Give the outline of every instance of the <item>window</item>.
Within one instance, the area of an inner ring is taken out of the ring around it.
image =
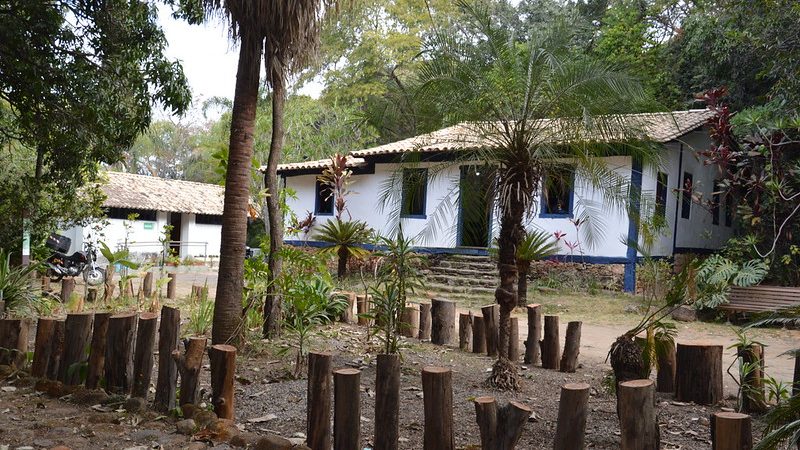
[[[195,223],[203,225],[222,225],[222,215],[204,214],[197,214],[195,218]]]
[[[106,209],[106,216],[110,219],[116,219],[127,220],[131,214],[138,214],[136,220],[143,221],[156,221],[156,216],[157,212],[153,210],[148,210],[129,208],[117,208],[114,207]]]
[[[657,176],[655,213],[657,218],[666,219],[666,205],[668,189],[668,174],[660,172],[658,172]]]
[[[721,180],[714,180],[714,191],[712,194],[712,206],[711,204],[712,224],[715,225],[720,225],[719,215],[720,217],[720,207],[721,195],[718,189],[718,186]]]
[[[316,180],[316,185],[315,189],[316,193],[315,206],[315,214],[320,215],[333,215],[334,205],[334,196],[329,186],[319,180]]]
[[[684,171],[683,178],[682,196],[681,213],[681,217],[684,219],[690,219],[690,214],[692,201],[693,185],[693,179],[692,174]]]
[[[422,218],[426,218],[426,203],[427,183],[428,173],[427,169],[403,169],[401,217]]]
[[[731,228],[734,212],[733,199],[731,195],[727,195],[725,202],[724,214],[725,216],[724,221],[724,225]]]
[[[553,171],[544,177],[540,217],[571,217],[573,213],[573,199],[574,169],[569,167]]]

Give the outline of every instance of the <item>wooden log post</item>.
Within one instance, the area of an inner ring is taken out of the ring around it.
[[[518,318],[512,317],[510,319],[509,348],[508,357],[511,362],[518,363],[520,354],[519,343],[519,322]]]
[[[432,314],[432,322],[431,343],[438,345],[449,345],[454,342],[455,330],[455,325],[456,307],[455,302],[439,299],[432,299],[431,316]]]
[[[370,312],[370,305],[371,295],[356,295],[357,303],[357,314],[358,316],[357,321],[358,325],[370,327],[372,321],[367,317],[363,316]]]
[[[331,366],[332,354],[327,352],[321,353],[310,352],[308,356],[307,408],[307,446],[313,450],[330,450],[331,446]]]
[[[56,337],[58,319],[42,317],[38,319],[37,323],[34,347],[34,352],[31,370],[31,376],[38,378],[45,378],[48,372],[48,365],[51,361],[51,356],[52,352],[57,350],[54,340]]]
[[[167,298],[171,300],[176,299],[177,295],[177,273],[171,273],[173,272],[167,274],[169,280],[167,286]]]
[[[454,439],[453,416],[452,379],[451,369],[429,366],[422,369],[422,380],[424,411],[424,435],[423,450],[455,450]],[[436,301],[434,299],[434,332],[436,328],[435,321]]]
[[[795,396],[800,395],[800,353],[797,353],[795,356],[793,376],[793,382],[792,395]]]
[[[96,302],[98,290],[94,287],[90,287],[86,289],[85,302],[88,303],[92,303]]]
[[[657,371],[656,388],[657,392],[666,393],[671,393],[675,391],[676,352],[675,343],[670,339],[662,339],[659,346],[664,351],[657,353]]]
[[[350,324],[354,323],[354,311],[356,299],[356,294],[353,292],[342,292],[345,301],[347,305],[339,317],[339,321],[343,323]]]
[[[401,317],[400,329],[401,335],[410,338],[414,338],[418,336],[419,332],[419,312],[416,306],[406,306],[403,310]]]
[[[4,300],[0,300],[0,317],[2,317],[5,313],[5,302]]]
[[[348,450],[359,449],[361,444],[360,421],[361,414],[360,399],[360,370],[351,368],[345,368],[333,371],[334,385],[334,450]]]
[[[66,385],[76,385],[81,383],[81,365],[87,364],[88,358],[86,350],[89,346],[94,313],[72,313],[67,315],[65,323],[64,346],[62,361],[59,371],[59,381],[61,381]]]
[[[693,402],[704,405],[713,405],[722,400],[723,391],[722,368],[722,358],[723,346],[699,342],[694,343],[678,343],[676,354],[676,370],[675,391],[677,400],[683,402]]]
[[[718,412],[712,414],[710,420],[710,428],[712,443],[712,450],[751,450],[753,447],[752,430],[752,423],[751,416],[746,414],[731,412]]]
[[[500,450],[514,450],[523,431],[524,426],[533,411],[523,404],[513,401],[499,408],[493,397],[479,397],[474,400],[476,415],[476,419],[480,431],[481,449]]]
[[[134,376],[133,381],[132,396],[146,399],[149,390],[154,360],[154,348],[158,318],[157,314],[148,312],[139,315],[134,355],[133,372]]]
[[[28,348],[28,340],[30,329],[30,321],[27,319],[2,319],[0,322],[0,365],[7,365],[22,368],[26,360],[26,355]]]
[[[558,370],[560,363],[559,319],[558,316],[545,315],[544,318],[544,337],[541,343],[541,350],[542,368],[549,369]]]
[[[209,349],[209,357],[211,372],[212,404],[217,417],[221,419],[234,419],[234,387],[236,352],[236,348],[230,345],[222,344],[212,345]]]
[[[177,365],[172,355],[177,349],[180,329],[180,310],[169,306],[163,306],[161,310],[161,318],[159,328],[158,351],[158,370],[154,402],[155,408],[160,411],[169,411],[175,407],[178,370]]]
[[[420,303],[419,308],[420,308],[419,321],[419,333],[418,338],[421,340],[431,340],[431,329],[432,325],[431,310],[431,303]]]
[[[399,439],[400,384],[400,359],[398,354],[378,354],[377,359],[376,377],[375,422],[374,450],[397,450]]]
[[[653,381],[648,379],[640,379],[620,383],[618,387],[617,399],[618,403],[617,408],[620,422],[621,436],[621,450],[658,450],[660,446],[659,430],[654,403],[655,399],[655,390]]]
[[[142,287],[143,295],[147,298],[152,297],[153,293],[153,277],[154,277],[152,272],[148,271],[145,275],[142,282]]]
[[[588,412],[589,384],[583,383],[570,383],[562,386],[560,397],[556,430],[554,445],[554,450],[580,450],[584,448],[585,432],[586,423]]]
[[[737,355],[741,360],[741,364],[750,369],[743,373],[740,381],[742,390],[741,395],[741,412],[748,413],[761,413],[767,410],[767,405],[765,399],[765,395],[763,378],[764,368],[764,347],[755,343],[750,345],[737,347]]]
[[[62,279],[60,296],[62,303],[68,303],[73,292],[75,287],[75,282],[74,278],[68,277]]]
[[[471,348],[472,340],[472,332],[474,317],[471,311],[470,313],[461,313],[459,316],[459,347],[461,350],[469,352]]]
[[[179,350],[172,351],[172,356],[175,361],[181,379],[179,401],[180,406],[187,404],[197,404],[199,401],[199,375],[201,369],[207,341],[206,337],[190,337],[184,341],[185,355]]]
[[[481,354],[486,352],[487,350],[486,346],[485,329],[484,321],[482,316],[474,316],[472,326],[472,352],[477,354]]]
[[[52,339],[52,346],[49,357],[45,378],[52,380],[57,380],[60,372],[60,368],[63,357],[64,350],[65,320],[62,319],[57,321],[54,325],[54,331]]]
[[[495,357],[498,353],[499,337],[499,305],[494,304],[492,305],[488,305],[481,308],[482,312],[484,328],[484,334],[486,342],[486,350],[487,356]]]
[[[42,275],[41,278],[41,290],[43,294],[49,294],[52,290],[50,277],[46,275]],[[1,311],[0,311],[1,314],[3,312]]]
[[[106,386],[106,390],[115,394],[129,394],[132,388],[133,376],[133,354],[137,315],[133,313],[113,314],[109,319],[107,333],[104,370]]]
[[[582,322],[578,321],[572,321],[568,323],[566,333],[564,351],[560,362],[560,366],[559,370],[562,372],[572,373],[576,371],[578,366],[578,358],[580,351],[581,330]]]
[[[94,316],[92,335],[88,363],[86,383],[86,387],[90,389],[94,389],[98,388],[100,380],[104,373],[106,347],[107,343],[107,335],[109,320],[111,316],[111,312],[96,312]]]

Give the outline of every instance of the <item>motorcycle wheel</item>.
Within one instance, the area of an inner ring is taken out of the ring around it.
[[[105,270],[100,268],[87,268],[83,273],[83,278],[87,285],[92,286],[97,286],[101,284],[105,281]]]
[[[56,283],[60,282],[63,278],[63,275],[59,275],[54,271],[51,269],[47,269],[46,274],[46,275],[50,280],[52,282]]]

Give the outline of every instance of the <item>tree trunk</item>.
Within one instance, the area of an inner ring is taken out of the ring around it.
[[[519,329],[518,318],[510,318],[510,325],[509,346],[508,359],[513,362],[518,364],[519,361]]]
[[[483,318],[482,316],[473,316],[472,333],[472,352],[477,354],[481,354],[486,352],[487,350],[485,334],[485,328]]]
[[[307,401],[307,446],[314,450],[330,450],[331,446],[331,379],[331,353],[317,353],[311,352],[308,356]]]
[[[623,382],[619,384],[617,396],[618,400],[618,411],[621,433],[621,450],[658,450],[660,446],[659,428],[655,408],[655,389],[652,381],[643,379]]]
[[[664,350],[657,355],[657,379],[656,383],[657,392],[666,393],[674,392],[675,387],[676,354],[675,343],[671,339],[663,340],[660,346]]]
[[[131,392],[133,371],[133,354],[137,315],[132,313],[112,315],[109,319],[107,334],[104,371],[105,375],[106,389],[110,393],[127,395]]]
[[[65,333],[64,350],[60,372],[59,381],[61,381],[66,385],[76,385],[81,383],[81,366],[87,363],[88,357],[86,350],[89,345],[93,319],[93,313],[73,313],[67,315],[65,323]]]
[[[177,281],[178,273],[168,273],[167,275],[169,279],[167,286],[167,299],[173,300],[177,298]]]
[[[207,341],[206,337],[191,337],[184,341],[185,353],[183,355],[179,349],[172,352],[172,356],[176,363],[181,380],[180,385],[180,394],[179,403],[181,407],[186,404],[197,404],[199,401],[199,375],[201,369]]]
[[[526,348],[524,362],[526,364],[538,364],[540,359],[540,341],[542,337],[542,327],[541,323],[542,319],[541,308],[540,304],[530,304],[526,306],[528,321],[528,336],[525,345]]]
[[[0,365],[11,365],[21,369],[25,361],[28,347],[28,340],[30,324],[29,319],[0,319]]]
[[[588,413],[589,385],[585,383],[573,383],[562,386],[558,412],[554,445],[554,450],[582,450],[584,446],[586,421]]]
[[[419,331],[419,312],[416,306],[406,306],[403,310],[401,318],[400,329],[401,335],[410,338],[418,337]]]
[[[582,322],[578,321],[572,321],[568,323],[566,334],[564,351],[560,363],[560,371],[570,373],[575,372],[578,366],[578,358],[580,351],[581,330]]]
[[[272,132],[270,149],[265,176],[265,182],[268,195],[266,199],[266,205],[269,227],[270,246],[268,256],[268,285],[267,296],[269,301],[264,304],[269,306],[269,312],[265,308],[264,333],[265,337],[276,336],[280,330],[280,320],[282,308],[282,295],[275,281],[279,278],[282,268],[282,263],[279,253],[283,245],[283,216],[280,206],[280,188],[277,167],[282,158],[282,151],[284,139],[284,109],[286,97],[285,80],[285,72],[281,62],[274,57],[270,63],[272,73],[267,73],[268,80],[272,87]]]
[[[472,311],[468,313],[461,313],[459,316],[459,347],[461,350],[469,352],[471,344],[472,338],[472,330],[474,318]]]
[[[499,311],[499,305],[488,305],[481,308],[483,317],[484,333],[486,344],[486,348],[487,356],[493,357],[498,355]]]
[[[353,292],[342,292],[342,294],[346,296],[347,307],[345,309],[342,313],[339,319],[342,323],[352,324],[354,321],[353,317],[356,299],[356,294]]]
[[[452,344],[454,340],[456,307],[454,302],[446,300],[432,299],[432,326],[431,343],[439,345],[448,345]]]
[[[423,450],[454,450],[453,406],[452,389],[452,373],[450,369],[429,366],[422,369],[422,380],[424,411],[424,435]]]
[[[500,281],[499,285],[495,292],[496,302],[500,305],[498,331],[498,350],[500,359],[507,359],[508,355],[510,331],[510,315],[517,304],[518,272],[516,261],[516,251],[522,239],[524,229],[522,225],[525,212],[525,205],[520,201],[511,201],[501,206],[500,232],[498,238],[498,269]],[[515,180],[523,175],[514,173],[515,169],[508,169],[513,172],[509,175]],[[506,181],[513,184],[513,180]]]
[[[143,293],[146,298],[150,298],[153,293],[153,273],[149,270],[145,275],[142,283],[142,287]]]
[[[515,401],[511,401],[502,407],[498,408],[495,399],[491,397],[479,397],[474,400],[476,412],[476,420],[479,426],[482,450],[514,450],[522,433],[524,426],[533,411],[529,408]]]
[[[419,333],[419,340],[430,340],[431,336],[431,303],[420,303]]]
[[[73,292],[74,292],[75,282],[74,278],[63,278],[62,283],[60,296],[62,303],[68,303]]]
[[[247,221],[250,203],[250,189],[256,112],[257,108],[262,49],[262,39],[247,30],[242,30],[233,108],[231,119],[231,128],[225,184],[224,204],[222,222],[220,257],[211,341],[215,344],[223,344],[235,341],[238,336],[237,332],[242,319],[242,303]]]
[[[55,325],[54,335],[52,339],[52,346],[45,376],[48,379],[53,380],[57,380],[61,364],[63,359],[65,331],[65,320],[58,320]]]
[[[212,403],[216,415],[221,419],[234,419],[234,382],[235,372],[236,348],[230,345],[222,344],[217,344],[210,347],[208,351],[211,371]]]
[[[719,412],[711,414],[710,424],[710,428],[712,440],[712,450],[751,450],[753,447],[752,430],[752,423],[751,416],[744,414],[732,412]]]
[[[149,390],[153,367],[154,351],[154,347],[158,318],[156,314],[147,312],[140,314],[137,330],[137,334],[134,355],[134,376],[132,392],[132,396],[146,399]]]
[[[542,368],[549,369],[558,370],[560,362],[559,322],[559,316],[544,316],[544,338],[541,344],[541,348]]]
[[[518,282],[517,297],[518,295],[517,304],[518,306],[523,307],[527,305],[528,276],[529,270],[532,262],[528,261],[520,260],[517,265],[518,271]]]
[[[154,402],[155,408],[160,411],[169,411],[175,407],[178,370],[177,365],[172,355],[177,348],[180,331],[180,309],[163,306],[159,328],[158,351],[158,372]]]
[[[376,381],[375,422],[375,429],[374,450],[397,450],[399,441],[400,379],[400,360],[398,354],[379,354],[377,358]]]
[[[107,312],[96,312],[94,318],[94,322],[93,327],[86,382],[86,387],[90,389],[96,389],[102,376],[104,375],[107,339],[107,334],[111,313]]]
[[[723,399],[722,360],[723,349],[722,345],[716,345],[700,343],[678,343],[676,354],[676,400],[683,402],[693,402],[704,405],[713,405]]]
[[[53,352],[58,350],[55,340],[57,337],[57,331],[59,320],[54,318],[39,318],[37,324],[31,375],[37,378],[45,378],[48,372],[48,366],[52,359],[51,357]]]
[[[361,416],[360,381],[360,370],[351,368],[345,368],[333,371],[334,383],[334,450],[348,450],[359,449],[361,443],[360,420]]]
[[[347,271],[347,264],[349,256],[349,250],[344,246],[340,246],[337,252],[337,278],[341,281],[346,277]]]

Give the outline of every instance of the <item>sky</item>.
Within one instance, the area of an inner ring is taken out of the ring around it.
[[[169,58],[180,60],[189,82],[193,97],[193,110],[183,119],[191,122],[205,121],[200,110],[204,101],[213,97],[233,98],[235,83],[238,54],[238,45],[229,42],[226,25],[218,21],[200,25],[190,25],[184,21],[173,19],[169,7],[159,5],[159,21],[165,33],[168,43],[166,54]],[[322,85],[318,83],[308,83],[299,92],[317,98],[322,90]],[[170,118],[169,114],[161,111],[156,118]]]

